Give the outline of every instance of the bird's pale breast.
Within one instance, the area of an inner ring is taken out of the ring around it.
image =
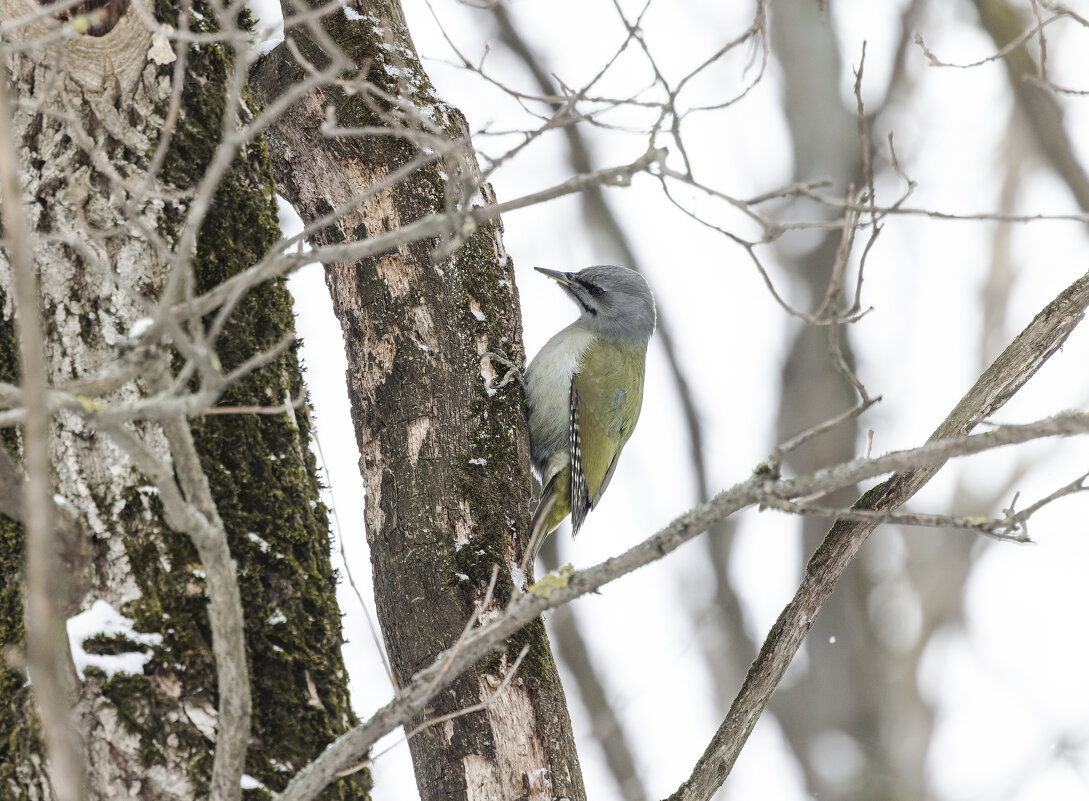
[[[582,356],[597,337],[591,332],[574,324],[562,330],[550,339],[531,362],[526,371],[526,390],[532,445],[532,463],[544,483],[566,464],[566,455],[570,440],[569,421],[570,388],[572,377],[581,364]],[[556,465],[548,464],[553,453],[561,457]]]

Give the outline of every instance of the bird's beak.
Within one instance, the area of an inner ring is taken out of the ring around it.
[[[538,267],[534,267],[535,270],[555,280],[562,285],[566,286],[570,286],[572,282],[570,281],[569,274],[559,271]]]

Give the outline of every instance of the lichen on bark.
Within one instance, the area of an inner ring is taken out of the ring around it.
[[[70,416],[59,418],[56,439],[57,488],[80,509],[94,545],[88,601],[103,596],[134,621],[136,629],[163,635],[142,675],[107,675],[90,667],[79,690],[89,763],[93,794],[109,798],[131,791],[135,780],[146,797],[203,797],[209,776],[217,694],[201,568],[189,539],[168,529],[156,491],[102,435]],[[254,707],[246,772],[274,791],[353,722],[342,658],[336,575],[329,560],[329,523],[308,442],[310,422],[301,410],[295,414],[214,416],[193,421],[192,432],[239,570]],[[72,248],[56,247],[39,256],[48,284],[41,308],[51,340],[49,358],[55,381],[86,376],[118,356],[122,335],[141,312],[130,287],[154,299],[164,283],[165,266],[134,226],[121,226],[122,206],[106,179],[65,132],[63,119],[22,115],[16,124],[29,168],[25,187],[42,202],[32,205],[39,232],[81,233],[77,223],[129,231],[129,239],[113,236],[97,263]],[[199,292],[252,265],[280,235],[266,147],[260,138],[244,147],[222,179],[199,236],[192,267]],[[227,45],[190,47],[181,113],[159,181],[169,189],[189,190],[201,179],[221,136],[224,87],[234,59]],[[73,112],[108,116],[113,103],[125,113],[91,130],[99,148],[131,175],[140,176],[154,152],[169,101],[170,67],[146,65],[107,104],[73,79],[68,86]],[[23,675],[4,663],[0,670],[0,797],[50,796]],[[215,346],[226,371],[293,331],[294,315],[285,282],[264,283],[240,301]],[[232,405],[279,405],[304,393],[297,351],[293,348],[228,390],[220,402]],[[20,530],[0,519],[0,646],[21,647]],[[174,192],[171,200],[143,207],[144,222],[173,241],[186,214],[185,195]],[[370,775],[364,771],[326,788],[323,799],[367,798]],[[15,91],[42,89],[45,66],[26,62],[16,72]],[[0,373],[15,359],[9,307],[0,324]],[[208,3],[196,2],[193,28],[210,31],[215,15]],[[166,453],[158,427],[147,422],[136,427],[153,449]],[[154,7],[159,20],[176,24],[177,6],[163,0]],[[109,399],[133,399],[141,391],[134,383]],[[82,193],[74,210],[68,200],[76,180]],[[0,289],[7,287],[6,266],[0,256]],[[245,797],[266,797],[268,790],[244,790]],[[104,482],[90,465],[107,465]],[[122,118],[131,129],[110,128]],[[91,250],[100,240],[85,236]]]
[[[28,718],[29,690],[24,673],[13,665],[9,655],[22,652],[25,640],[21,579],[23,563],[23,527],[0,513],[0,799],[13,798],[18,782],[17,765],[25,760],[28,753],[42,751],[35,726],[24,725]],[[17,351],[12,320],[0,318],[0,381],[14,383],[18,381],[15,355]],[[17,451],[13,431],[4,431],[2,447],[7,447],[14,455]],[[4,293],[0,289],[0,308],[4,308]]]
[[[273,791],[281,789],[288,778],[354,722],[347,691],[347,676],[340,653],[340,615],[335,596],[336,576],[329,559],[329,520],[321,498],[314,457],[308,446],[311,426],[303,410],[295,414],[199,417],[190,426],[239,570],[254,707],[247,771]],[[264,139],[258,139],[243,149],[221,180],[199,236],[193,265],[197,292],[204,292],[258,260],[279,237],[276,204]],[[203,175],[219,140],[225,83],[234,60],[225,47],[190,48],[181,120],[165,162],[164,180],[184,190],[192,187]],[[195,671],[193,688],[197,693],[215,688],[203,605],[190,603],[192,572],[186,569],[193,552],[187,540],[164,530],[163,541],[172,543],[174,576],[162,576],[158,562],[147,560],[134,567],[145,575],[144,598],[156,607],[169,597],[169,607],[184,610],[182,623],[173,630]],[[250,291],[235,308],[215,348],[223,370],[230,371],[254,354],[270,348],[294,328],[294,312],[285,281],[278,278]],[[220,402],[227,405],[275,405],[304,395],[297,349],[293,347],[267,366],[227,389]],[[366,797],[370,774],[362,772],[327,789],[322,799],[353,799]],[[164,19],[171,19],[171,8],[163,1],[156,8]],[[215,19],[210,7],[200,15],[206,21]]]
[[[448,251],[440,240],[417,241],[361,261],[326,264],[326,278],[345,337],[350,397],[366,492],[367,539],[371,547],[379,615],[394,671],[402,683],[454,643],[470,617],[491,614],[514,595],[527,525],[529,493],[528,445],[521,387],[515,383],[497,392],[486,386],[480,357],[489,350],[503,350],[517,362],[524,358],[517,291],[498,222],[470,230]],[[481,184],[464,116],[437,97],[416,55],[399,5],[391,0],[348,3],[351,14],[334,9],[320,20],[330,38],[366,75],[346,74],[343,82],[311,92],[268,130],[276,183],[306,223],[345,205],[426,151],[412,131],[445,137],[441,158],[418,168],[396,184],[368,195],[356,207],[310,238],[316,246],[376,236],[433,215],[495,201],[488,185]],[[585,798],[564,699],[542,624],[537,623],[513,638],[503,655],[483,661],[437,696],[420,718],[456,712],[487,698],[505,677],[524,643],[531,647],[516,680],[506,687],[503,701],[484,711],[461,715],[409,741],[422,799],[484,798]],[[250,81],[262,103],[273,99],[305,73],[282,45],[255,68]],[[328,113],[343,127],[404,125],[401,135],[330,138],[320,128]],[[289,33],[302,56],[320,68],[329,61],[302,25]],[[485,596],[494,567],[499,567],[492,603],[486,610],[473,607]],[[375,91],[358,88],[363,78]]]

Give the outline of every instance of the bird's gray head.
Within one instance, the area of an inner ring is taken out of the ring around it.
[[[580,322],[603,336],[645,343],[653,333],[656,317],[653,295],[645,279],[635,271],[621,266],[601,265],[586,268],[578,272],[563,272],[541,268],[534,268],[558,282],[581,309]]]

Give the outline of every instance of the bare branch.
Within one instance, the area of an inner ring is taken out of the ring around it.
[[[1003,59],[1031,40],[1035,37],[1042,37],[1044,28],[1064,17],[1077,17],[1073,13],[1065,9],[1056,13],[1044,20],[1040,20],[1035,2],[1033,2],[1034,11],[1036,11],[1037,23],[1021,32],[993,54],[973,62],[961,63],[955,63],[942,60],[926,45],[921,34],[917,31],[914,36],[915,43],[927,58],[931,66],[936,67],[962,69],[970,69]]]
[[[56,557],[51,495],[51,466],[48,448],[52,413],[46,400],[47,378],[44,356],[45,341],[39,312],[37,278],[19,184],[8,84],[7,53],[0,49],[0,210],[8,258],[13,271],[13,297],[18,310],[15,323],[19,349],[22,397],[28,408],[23,424],[23,459],[27,474],[23,489],[22,507],[26,541],[26,638],[27,664],[34,677],[33,686],[52,769],[52,782],[59,801],[81,801],[87,797],[81,748],[72,720],[70,702],[73,692],[68,639],[57,605],[58,587],[66,583]]]
[[[119,426],[105,429],[154,482],[175,528],[188,534],[196,548],[207,576],[208,611],[217,675],[218,712],[216,744],[209,798],[226,801],[240,798],[240,784],[250,733],[251,702],[241,599],[236,564],[231,556],[224,527],[214,503],[188,423],[181,416],[162,420],[162,427],[168,441],[173,462],[172,467],[159,460],[138,438]],[[161,370],[148,376],[153,388],[163,391],[169,384],[168,372],[164,363]]]
[[[434,693],[545,610],[567,602],[665,556],[727,516],[770,498],[788,499],[856,484],[895,469],[903,470],[866,494],[856,507],[880,511],[895,508],[933,476],[946,459],[1045,436],[1064,436],[1089,433],[1089,414],[1070,413],[1023,426],[1002,426],[981,435],[964,434],[996,410],[1062,345],[1089,305],[1089,277],[1087,273],[1047,306],[990,367],[924,446],[871,459],[861,459],[781,481],[765,470],[687,512],[637,546],[584,571],[554,573],[511,601],[499,617],[472,631],[413,678],[396,697],[368,720],[330,745],[314,762],[298,772],[279,797],[279,801],[310,801],[343,769],[360,759],[379,737],[420,713]],[[673,799],[706,799],[720,786],[834,584],[876,522],[859,523],[838,523],[810,562],[802,586],[769,635],[732,709],[693,773]]]
[[[286,254],[274,251],[250,268],[224,281],[200,297],[176,304],[172,310],[179,320],[210,313],[239,292],[313,262],[355,261],[392,250],[402,245],[443,235],[453,235],[450,218],[444,214],[434,214],[380,236],[358,241],[320,247],[304,254]],[[635,174],[648,171],[665,157],[664,150],[649,150],[639,158],[626,165],[601,169],[589,174],[576,176],[551,187],[513,200],[475,208],[466,215],[465,226],[480,226],[497,218],[504,213],[581,191],[589,186],[627,186]]]
[[[778,499],[769,499],[762,506],[793,514],[860,522],[872,522],[878,525],[890,524],[908,526],[967,529],[1003,541],[1026,543],[1030,542],[1025,524],[1029,515],[1013,515],[1011,509],[1003,518],[991,518],[984,516],[974,516],[970,517],[942,514],[900,513],[862,509],[823,507]],[[1072,492],[1086,490],[1079,478],[1078,486],[1074,488],[1063,488],[1062,495],[1051,496],[1043,500],[1048,503]],[[1033,507],[1033,512],[1047,504],[1042,503]]]
[[[292,399],[288,399],[285,403],[278,406],[214,406],[203,411],[202,416],[250,414],[272,415],[289,414],[296,410],[304,407],[306,403],[306,395],[304,391]]]
[[[861,415],[872,406],[881,400],[881,395],[874,398],[866,398],[857,405],[835,417],[820,423],[798,434],[786,442],[779,445],[769,457],[768,462],[776,472],[787,454],[797,449],[809,441]]]
[[[708,800],[729,774],[743,746],[815,619],[846,567],[877,523],[838,521],[809,561],[800,587],[768,635],[732,707],[691,774],[672,797],[671,801]],[[1089,303],[1089,272],[1059,294],[997,358],[936,430],[922,451],[934,447],[926,466],[899,464],[901,471],[863,495],[853,508],[880,511],[895,509],[912,496],[938,472],[953,440],[983,446],[986,435],[963,436],[996,411],[1035,374],[1041,365],[1058,349],[1081,320]],[[1089,422],[1089,414],[1071,414],[1052,419],[1059,426]],[[810,481],[803,481],[794,497],[810,493]],[[894,453],[889,461],[871,460],[891,466],[899,460]],[[847,487],[855,481],[846,481],[838,485]],[[1009,431],[1004,436],[1017,436],[1017,432]],[[1053,421],[1046,421],[1041,427],[1049,427]]]
[[[339,514],[336,503],[332,507],[332,513],[336,526],[338,547],[349,583],[367,622],[369,631],[395,694],[400,689],[376,623],[363,599],[347,557],[343,527],[340,523]],[[329,478],[330,472],[323,451],[317,425],[314,420],[309,405],[304,405],[304,409],[314,443],[316,447],[324,475]]]

